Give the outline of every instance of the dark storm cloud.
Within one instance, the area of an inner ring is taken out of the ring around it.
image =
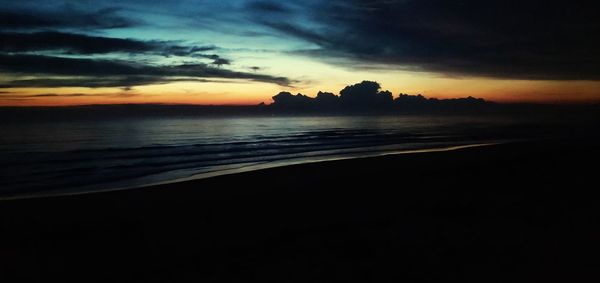
[[[36,55],[12,55],[0,54],[0,71],[11,74],[37,76],[66,76],[79,77],[74,80],[66,79],[16,80],[5,84],[1,87],[36,86],[40,87],[73,86],[99,87],[104,86],[129,86],[208,78],[241,79],[272,83],[287,86],[292,82],[284,77],[278,77],[266,75],[233,71],[209,66],[202,63],[173,65],[150,65],[126,61],[103,60],[97,59],[68,58]],[[78,78],[86,77],[82,80]]]
[[[29,9],[11,10],[9,5],[0,9],[0,20],[1,18],[0,28],[17,29],[52,28],[76,28],[80,29],[93,28],[121,28],[134,26],[140,23],[120,15],[120,9],[116,7],[105,8],[93,11],[84,11],[69,6],[63,7],[58,7],[54,10],[36,9],[33,10]]]
[[[437,0],[356,0],[352,1],[330,1],[304,11],[311,16],[311,22],[293,21],[257,21],[281,32],[317,44],[320,48],[309,53],[350,65],[357,63],[381,64],[419,71],[436,72],[454,76],[480,76],[521,79],[574,80],[600,80],[600,36],[600,18],[596,15],[600,7],[600,2],[585,0],[581,1],[499,0],[484,1],[474,0],[453,1]],[[309,29],[315,22],[324,28]]]

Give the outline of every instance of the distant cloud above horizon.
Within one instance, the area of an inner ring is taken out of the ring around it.
[[[507,91],[526,94],[556,92],[545,87],[505,87],[503,81],[523,81],[542,82],[546,85],[560,84],[561,89],[576,89],[566,96],[600,99],[600,44],[600,18],[596,16],[600,2],[587,0],[573,2],[530,0],[451,1],[439,0],[316,0],[294,1],[255,0],[202,1],[185,0],[165,1],[122,0],[96,1],[0,1],[0,89],[8,93],[17,88],[39,88],[29,98],[53,98],[37,94],[55,93],[51,88],[104,88],[125,89],[162,85],[165,93],[189,93],[188,83],[195,83],[202,92],[234,94],[243,97],[248,89],[238,84],[267,84],[271,86],[254,87],[248,102],[268,98],[270,92],[260,95],[258,89],[303,90],[313,92],[335,88],[357,80],[375,79],[397,89],[404,86],[410,91],[437,94],[447,91],[455,93],[464,92],[470,87],[484,96],[500,97]],[[239,85],[229,88],[215,86],[215,82]]]

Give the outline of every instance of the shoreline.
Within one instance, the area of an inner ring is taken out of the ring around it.
[[[596,255],[599,213],[595,191],[597,169],[590,165],[600,159],[599,139],[571,139],[571,140],[519,142],[444,151],[381,156],[286,166],[136,189],[100,193],[0,201],[0,276],[15,276],[33,281],[56,279],[65,282],[113,282],[116,274],[124,282],[237,282],[250,280],[304,282],[346,280],[365,281],[452,281],[479,282],[584,281],[598,272],[586,259]]]
[[[282,167],[337,161],[370,158],[375,158],[385,156],[396,155],[430,153],[453,151],[479,147],[493,146],[503,144],[512,143],[511,142],[498,142],[480,143],[429,148],[388,151],[360,152],[338,155],[329,156],[305,157],[279,160],[241,166],[237,168],[225,169],[196,174],[187,177],[135,186],[130,186],[107,189],[86,190],[71,192],[58,191],[42,192],[27,194],[0,196],[0,202],[5,201],[46,198],[84,195],[129,190],[136,190],[158,186],[171,185],[175,185],[182,182],[191,182],[215,177],[226,176],[249,172],[265,170]]]

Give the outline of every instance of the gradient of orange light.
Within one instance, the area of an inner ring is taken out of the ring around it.
[[[449,80],[446,85],[438,84],[436,88],[428,89],[422,93],[427,96],[442,98],[450,98],[471,96],[484,98],[488,100],[503,103],[517,103],[521,102],[540,103],[594,103],[600,101],[600,82],[590,81],[543,81],[509,80],[478,79],[480,80],[467,80],[463,83],[455,80]]]
[[[203,83],[182,82],[176,83],[156,85],[140,86],[127,91],[117,88],[34,88],[6,89],[11,99],[3,99],[0,95],[0,106],[58,106],[100,104],[126,104],[149,103],[182,104],[231,105],[250,105],[269,101],[271,96],[277,93],[282,87],[273,84],[250,82],[227,82]],[[30,97],[40,94],[51,94],[56,96]],[[72,94],[85,94],[82,96],[68,96]]]
[[[539,81],[517,80],[506,80],[479,78],[450,78],[435,76],[425,76],[419,77],[415,75],[404,76],[398,75],[382,75],[370,80],[376,80],[382,85],[382,89],[391,91],[395,98],[400,93],[421,94],[427,97],[443,99],[464,97],[471,96],[502,103],[530,102],[535,103],[591,103],[600,102],[600,82],[592,81]],[[338,93],[344,86],[360,82],[357,80],[346,80],[340,83],[327,85],[312,86],[301,90],[301,92],[313,97],[319,90],[336,90],[330,92]]]
[[[208,83],[184,82],[136,87],[128,91],[117,88],[47,88],[33,88],[7,89],[13,99],[0,99],[0,105],[25,106],[47,106],[99,104],[146,103],[233,105],[253,105],[262,102],[271,103],[271,97],[281,91],[300,92],[309,96],[315,96],[318,91],[329,91],[337,94],[345,86],[359,82],[364,79],[379,81],[383,89],[390,90],[396,97],[400,92],[414,94],[421,93],[427,97],[450,98],[473,96],[499,102],[583,103],[600,101],[600,82],[580,81],[541,81],[507,80],[473,78],[467,79],[443,77],[418,73],[397,72],[375,73],[365,71],[349,74],[341,72],[332,74],[319,80],[300,83],[294,88],[285,87],[268,83],[234,80]],[[32,97],[25,99],[14,99],[15,96],[24,96],[49,93],[63,95],[82,93],[86,96],[62,96]]]

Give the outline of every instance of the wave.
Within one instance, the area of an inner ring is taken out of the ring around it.
[[[116,131],[117,126],[87,127],[94,130],[86,136],[80,136],[81,132],[75,137],[66,137],[62,145],[55,139],[50,143],[46,140],[29,140],[27,144],[37,144],[29,149],[20,145],[11,150],[11,143],[0,144],[0,148],[7,149],[0,152],[0,194],[16,194],[40,191],[105,189],[185,178],[195,175],[226,170],[243,166],[302,159],[308,161],[334,156],[349,156],[357,154],[366,154],[487,142],[489,138],[479,132],[468,132],[464,127],[449,123],[413,122],[407,124],[406,120],[376,121],[379,126],[366,129],[347,125],[347,120],[335,121],[324,126],[318,125],[303,129],[303,124],[294,120],[294,126],[286,127],[281,119],[275,119],[276,126],[226,129],[202,126],[203,131],[190,131],[199,120],[184,121],[188,126],[172,129],[173,125],[180,123],[170,122],[159,131],[161,125],[144,125],[144,131],[135,133],[126,130]],[[257,121],[243,121],[249,125],[260,125],[273,120],[263,120]],[[98,137],[108,137],[112,140],[104,143]],[[239,124],[241,120],[235,120],[233,124]],[[345,125],[336,128],[336,123]],[[313,119],[305,124],[315,123]],[[162,141],[157,143],[147,141]]]

